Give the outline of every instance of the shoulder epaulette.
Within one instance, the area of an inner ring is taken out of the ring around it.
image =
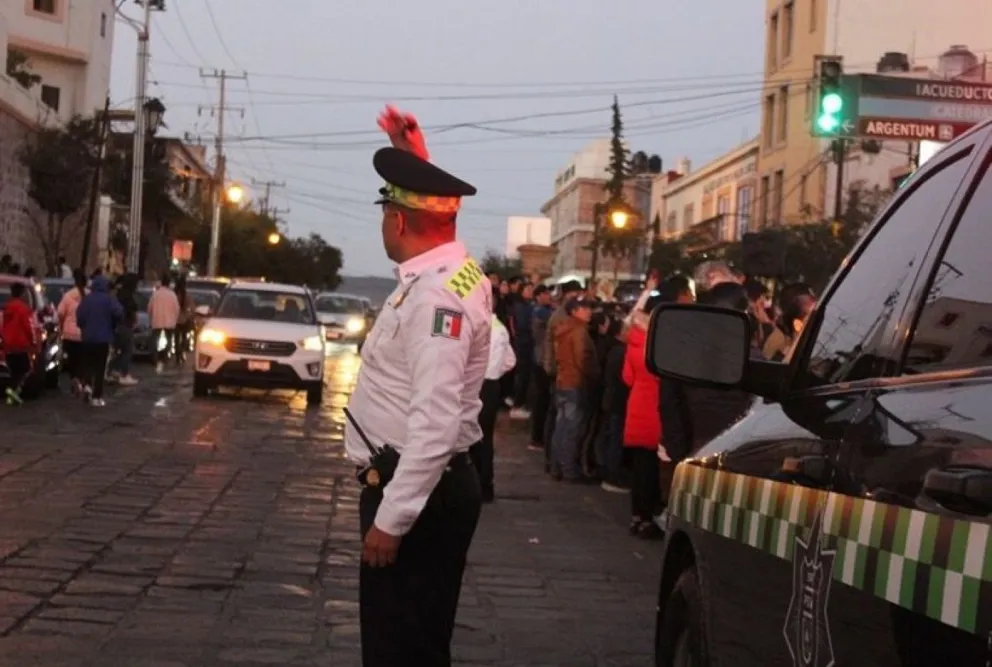
[[[446,282],[445,287],[461,299],[465,299],[469,294],[481,284],[484,275],[481,269],[470,256],[453,275]]]

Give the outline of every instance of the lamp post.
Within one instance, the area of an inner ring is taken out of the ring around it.
[[[595,289],[600,248],[602,241],[602,225],[605,218],[613,229],[620,230],[627,229],[636,218],[637,214],[629,205],[622,201],[598,203],[594,206],[593,215],[593,238],[591,246],[592,256],[590,271],[590,283]]]
[[[143,102],[135,117],[133,142],[132,173],[127,264],[127,270],[132,273],[137,273],[139,269],[140,248],[143,213],[143,195],[146,149],[149,137],[153,136],[162,123],[165,107],[158,98],[152,98]]]

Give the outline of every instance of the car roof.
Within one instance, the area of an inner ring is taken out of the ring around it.
[[[74,280],[69,278],[53,277],[49,278],[44,278],[41,282],[46,285],[51,284],[53,285],[56,284],[60,285],[65,284],[74,284]]]
[[[0,274],[0,283],[8,285],[15,283],[21,283],[29,286],[34,281],[30,278],[24,276],[13,274]]]
[[[267,292],[279,292],[292,294],[305,295],[309,293],[305,287],[297,285],[277,283],[246,281],[233,281],[229,284],[227,289],[232,291],[240,289]]]

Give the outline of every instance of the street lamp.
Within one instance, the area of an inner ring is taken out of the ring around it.
[[[614,230],[625,230],[638,216],[638,212],[623,201],[614,201],[605,203],[599,203],[594,206],[593,231],[593,237],[591,245],[592,254],[590,270],[590,284],[594,284],[596,279],[600,247],[602,242],[602,224],[604,217]]]
[[[132,163],[132,176],[127,264],[128,272],[138,273],[143,213],[143,195],[146,147],[148,140],[163,125],[162,120],[167,107],[157,98],[148,98],[142,102],[135,116]]]
[[[230,203],[237,204],[243,200],[244,194],[244,190],[241,185],[234,183],[227,187],[226,192],[226,198]]]
[[[281,241],[281,234],[274,232],[268,235],[267,239],[269,244],[273,246],[278,245]]]

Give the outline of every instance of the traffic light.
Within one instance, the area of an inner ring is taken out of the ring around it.
[[[820,136],[835,136],[841,133],[845,112],[845,101],[842,89],[842,81],[843,69],[841,59],[824,59],[820,61],[817,111],[814,120],[814,134]]]

